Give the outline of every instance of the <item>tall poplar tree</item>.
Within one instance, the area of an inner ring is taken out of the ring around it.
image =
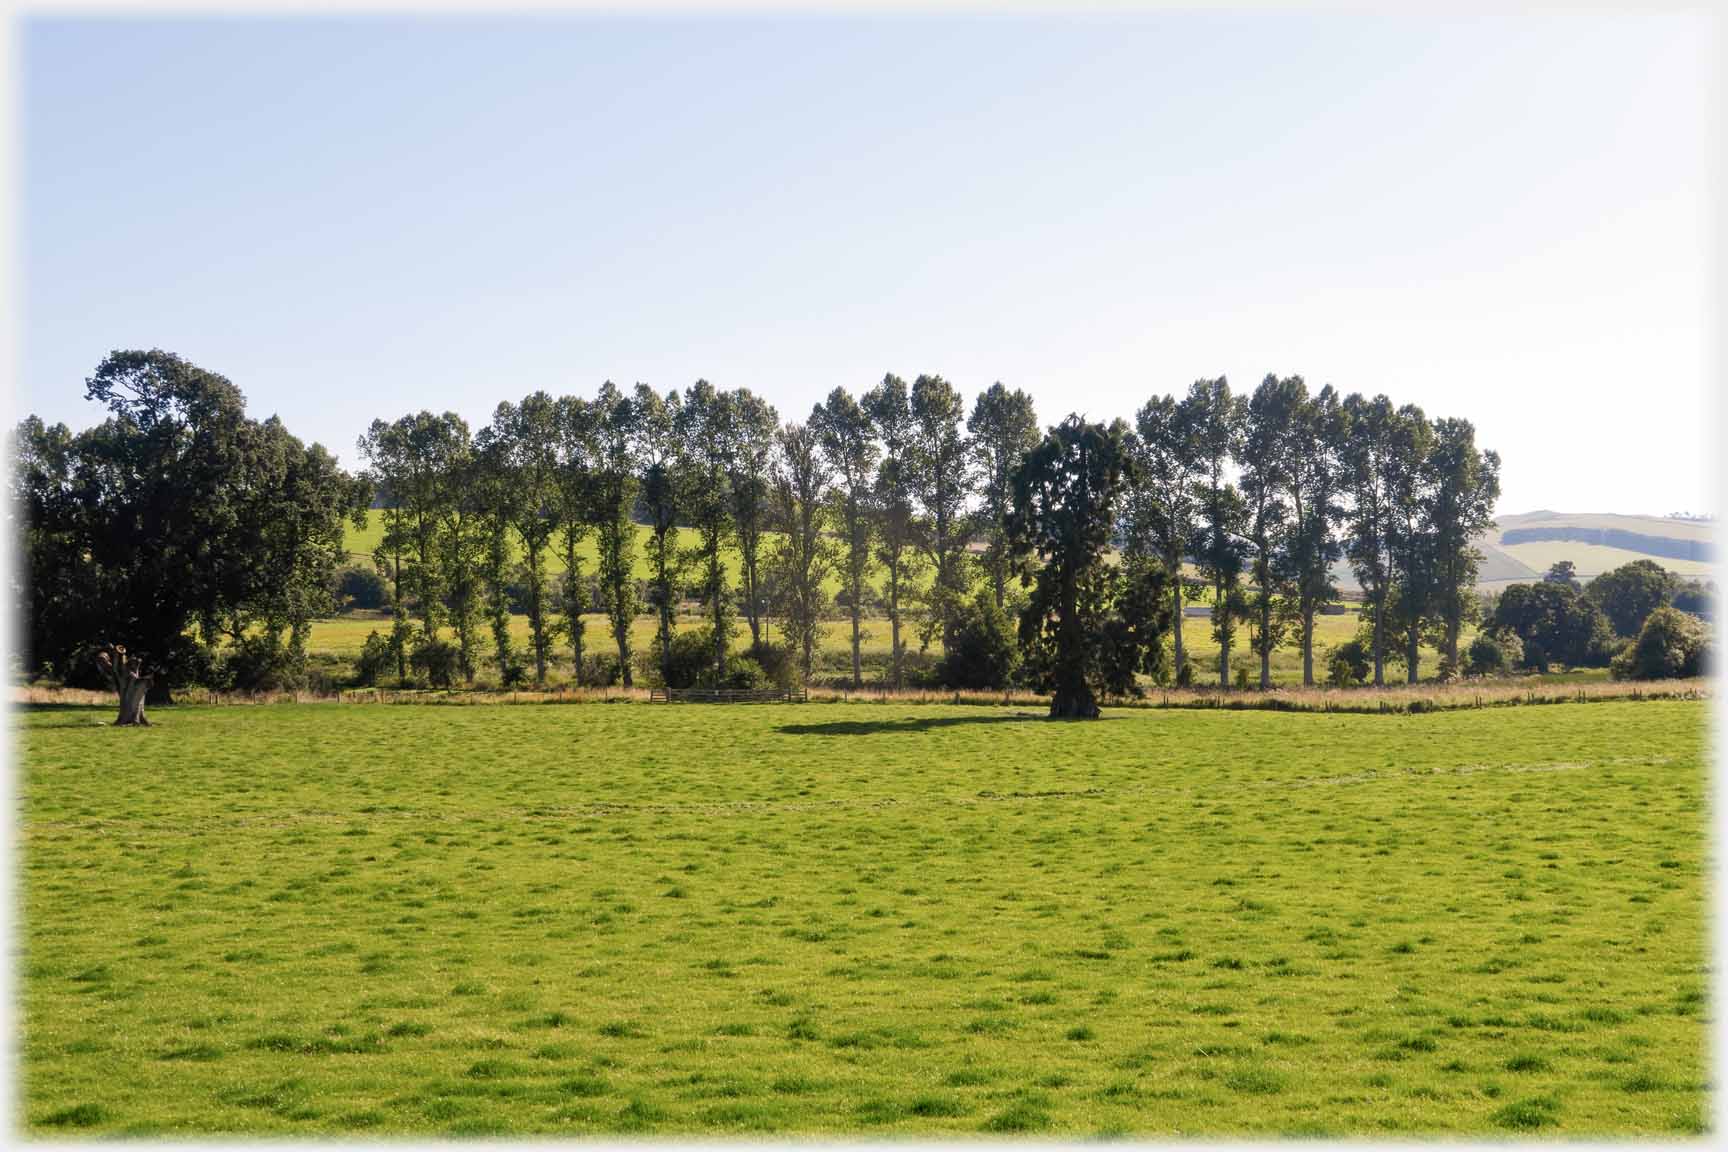
[[[824,403],[814,406],[808,425],[815,431],[823,458],[837,479],[830,491],[834,521],[841,534],[843,546],[842,570],[850,617],[852,687],[862,687],[861,660],[862,614],[869,587],[874,535],[874,482],[879,452],[868,413],[844,388],[835,387]]]
[[[978,517],[979,529],[985,540],[984,561],[997,607],[1004,606],[1010,567],[1007,522],[1013,499],[1012,477],[1025,455],[1040,442],[1040,434],[1032,399],[1022,390],[1009,391],[998,381],[977,396],[967,426],[979,475],[981,502]]]

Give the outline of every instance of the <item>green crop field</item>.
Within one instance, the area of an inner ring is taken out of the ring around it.
[[[34,1135],[167,1134],[993,1134],[1691,1134],[1706,1123],[1706,703],[1645,701],[1504,708],[1406,716],[1110,710],[1099,724],[1054,724],[1006,709],[881,704],[713,707],[618,704],[453,707],[321,705],[163,709],[146,731],[107,728],[108,708],[20,711],[21,1115]]]

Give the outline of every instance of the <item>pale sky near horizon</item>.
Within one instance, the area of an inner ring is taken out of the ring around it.
[[[1048,17],[642,16],[146,19],[35,17],[20,24],[20,356],[14,409],[82,427],[100,418],[82,383],[111,348],[164,347],[236,381],[256,416],[272,414],[357,467],[354,442],[373,418],[453,408],[478,429],[496,403],[537,389],[588,394],[602,381],[749,386],[795,419],[835,385],[864,390],[886,373],[942,373],[970,397],[995,380],[1030,391],[1046,424],[1073,410],[1104,419],[1218,373],[1245,389],[1273,371],[1467,418],[1504,458],[1500,511],[1716,512],[1712,378],[1718,81],[1710,16],[1684,12],[1407,15],[1257,12]]]

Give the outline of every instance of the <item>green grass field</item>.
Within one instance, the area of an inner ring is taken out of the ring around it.
[[[1690,1134],[1705,1124],[1706,703],[1646,700],[1393,717],[1122,710],[1093,725],[1056,725],[1004,709],[868,704],[821,706],[278,706],[164,709],[148,731],[106,728],[107,708],[20,711],[22,1115],[33,1134],[977,1134]]]

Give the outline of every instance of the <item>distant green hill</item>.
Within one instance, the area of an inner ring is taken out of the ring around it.
[[[1477,586],[1488,589],[1537,580],[1555,563],[1571,559],[1582,581],[1636,560],[1649,559],[1684,577],[1710,577],[1714,555],[1714,524],[1706,521],[1596,513],[1565,513],[1543,510],[1524,514],[1500,516],[1491,530],[1476,538],[1475,544],[1483,554]],[[1354,591],[1359,585],[1346,563],[1333,569],[1340,588]]]

